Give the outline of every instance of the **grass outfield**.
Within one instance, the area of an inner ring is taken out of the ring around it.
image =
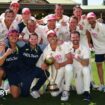
[[[81,95],[77,95],[75,91],[71,91],[70,93],[70,97],[69,101],[65,102],[60,101],[60,96],[56,97],[57,98],[51,97],[52,96],[48,93],[47,93],[41,96],[40,98],[36,100],[31,97],[32,96],[26,97],[21,97],[18,99],[14,99],[10,97],[12,96],[8,96],[7,95],[6,100],[1,100],[0,98],[0,105],[105,105],[105,93],[93,90],[92,89],[91,94],[92,99],[90,103],[83,101],[83,96]],[[99,84],[99,81],[97,72],[96,67],[94,63],[92,63],[92,70],[93,78],[95,82],[95,83]]]
[[[36,100],[30,97],[30,96],[25,98],[21,97],[18,99],[12,99],[9,95],[6,100],[0,100],[0,105],[105,105],[105,93],[100,92],[96,91],[92,91],[92,95],[91,93],[92,99],[90,103],[83,101],[83,97],[78,95],[74,92],[73,91],[70,93],[70,97],[69,101],[65,102],[60,101],[60,96],[55,98],[54,97],[50,97],[52,96],[48,93],[45,94],[38,99]]]

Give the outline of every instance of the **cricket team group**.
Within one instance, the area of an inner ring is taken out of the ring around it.
[[[17,2],[11,2],[9,8],[5,10],[5,12],[0,15],[0,88],[3,89],[7,88],[9,93],[11,94],[13,98],[18,98],[20,95],[25,96],[31,95],[31,96],[36,99],[41,97],[40,90],[42,86],[46,90],[51,90],[50,92],[52,97],[56,97],[59,95],[61,96],[60,100],[65,101],[69,100],[71,89],[72,83],[75,87],[75,91],[80,95],[84,95],[84,100],[89,101],[91,100],[91,96],[90,89],[92,82],[95,77],[92,77],[92,70],[90,61],[91,55],[91,50],[94,50],[95,54],[95,60],[99,78],[100,84],[98,90],[105,92],[104,80],[103,69],[103,63],[105,60],[105,26],[103,22],[98,20],[94,12],[90,12],[86,14],[82,14],[82,8],[77,5],[73,7],[73,11],[71,16],[64,15],[64,9],[63,5],[59,4],[55,4],[54,12],[52,14],[50,13],[46,16],[39,20],[32,16],[30,9],[26,7],[22,9],[21,14],[17,14],[20,8],[20,4]],[[8,79],[8,87],[9,88],[5,87],[5,83]],[[44,91],[44,95],[45,93],[47,91]]]

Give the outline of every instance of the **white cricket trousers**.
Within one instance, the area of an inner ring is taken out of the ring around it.
[[[70,91],[70,87],[73,77],[73,65],[71,64],[69,64],[65,66],[64,77],[64,83],[63,90]]]
[[[71,82],[73,78],[73,67],[72,64],[68,64],[65,67],[63,67],[57,70],[57,76],[56,76],[55,82],[57,85],[60,91],[66,90],[66,91],[69,91],[70,89]],[[49,78],[50,81],[52,77],[51,77],[52,76],[52,73],[50,72],[50,77]],[[55,71],[55,74],[54,75],[56,75],[56,69],[53,68],[54,71],[53,72]],[[50,71],[51,71],[51,70]]]
[[[86,67],[80,67],[82,68],[75,69],[74,73],[75,77],[75,82],[77,94],[81,94],[85,91],[91,92],[90,91],[90,80],[91,76],[89,68],[89,66],[84,66]]]

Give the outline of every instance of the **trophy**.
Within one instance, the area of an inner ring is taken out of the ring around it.
[[[55,70],[55,74],[54,72],[53,65],[55,60],[52,56],[52,53],[49,57],[49,54],[45,59],[45,63],[49,66],[51,73],[51,78],[47,80],[49,80],[49,85],[47,87],[48,91],[58,91],[59,89],[56,83],[55,82],[57,76],[57,72],[59,71]]]

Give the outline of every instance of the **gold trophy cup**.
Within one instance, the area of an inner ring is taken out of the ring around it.
[[[55,60],[54,59],[52,56],[47,56],[45,60],[45,63],[49,66],[51,73],[51,78],[49,80],[49,85],[47,87],[48,91],[58,91],[59,89],[56,83],[55,82],[57,75],[58,71],[57,73],[57,69],[55,75],[54,74],[53,65]]]

